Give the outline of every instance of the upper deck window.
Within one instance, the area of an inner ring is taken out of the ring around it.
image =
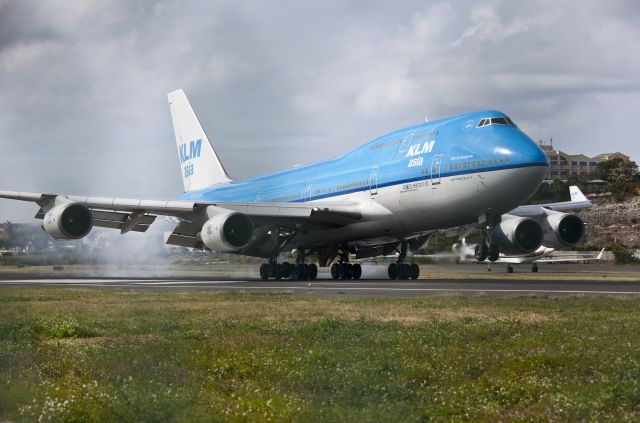
[[[500,117],[484,118],[479,121],[477,127],[480,127],[493,125],[504,126],[509,126],[516,127],[512,120],[506,116]]]

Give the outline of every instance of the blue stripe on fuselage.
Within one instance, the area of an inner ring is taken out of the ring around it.
[[[337,158],[250,179],[216,186],[182,194],[177,198],[183,200],[209,202],[216,201],[243,202],[296,202],[333,197],[370,189],[373,174],[377,174],[377,188],[385,187],[438,178],[434,160],[440,159],[440,178],[476,173],[533,166],[547,166],[546,156],[534,142],[517,128],[505,126],[476,127],[480,119],[487,117],[500,117],[505,115],[496,111],[482,111],[442,119],[398,130],[375,139]]]

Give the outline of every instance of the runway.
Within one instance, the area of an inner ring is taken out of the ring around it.
[[[204,267],[177,267],[166,266],[115,268],[98,268],[87,266],[67,267],[60,271],[47,267],[3,269],[0,273],[0,289],[12,287],[24,288],[35,287],[60,289],[67,288],[90,288],[140,290],[194,290],[228,292],[241,292],[284,293],[299,296],[382,297],[409,297],[443,295],[478,296],[515,296],[528,295],[551,296],[576,295],[640,295],[640,266],[616,266],[612,264],[600,263],[596,264],[570,264],[541,267],[539,273],[531,273],[527,267],[516,268],[516,273],[507,274],[497,266],[489,273],[484,265],[470,264],[455,265],[447,264],[421,265],[422,280],[409,281],[385,280],[386,265],[372,265],[364,267],[362,280],[352,281],[332,280],[325,268],[315,281],[270,280],[265,282],[255,276],[255,266],[221,264]]]
[[[309,282],[303,281],[217,280],[209,280],[202,278],[71,278],[54,279],[40,278],[38,279],[9,279],[0,281],[0,287],[91,288],[124,289],[201,290],[209,291],[285,293],[296,295],[309,296],[410,297],[436,295],[492,296],[540,295],[547,296],[574,295],[640,295],[640,282],[628,281],[617,281],[607,282],[588,280],[573,281],[519,280],[463,279],[400,281],[376,280],[342,281],[320,280]]]

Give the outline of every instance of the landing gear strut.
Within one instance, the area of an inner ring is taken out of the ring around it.
[[[401,244],[401,250],[396,263],[391,263],[388,267],[388,277],[391,279],[418,279],[420,271],[419,266],[414,263],[409,264],[403,262],[406,257],[407,249],[407,242],[403,241]]]
[[[348,262],[348,252],[342,252],[340,256],[339,262],[335,263],[331,266],[331,275],[334,280],[340,279],[345,280],[352,279],[356,280],[361,278],[362,272],[362,268],[360,264],[356,263],[352,264]]]

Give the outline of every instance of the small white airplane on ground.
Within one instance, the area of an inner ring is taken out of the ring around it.
[[[553,248],[541,246],[538,250],[528,255],[514,256],[507,256],[500,254],[499,258],[493,262],[486,260],[488,264],[487,270],[491,272],[491,267],[492,263],[505,263],[507,273],[513,273],[513,264],[532,264],[531,269],[534,273],[538,271],[538,264],[568,263],[575,262],[585,262],[602,260],[605,248],[602,248],[598,254],[588,253],[559,253]],[[457,261],[475,261],[474,256],[474,252],[475,244],[466,244],[464,238],[460,244],[454,244],[452,253]]]

